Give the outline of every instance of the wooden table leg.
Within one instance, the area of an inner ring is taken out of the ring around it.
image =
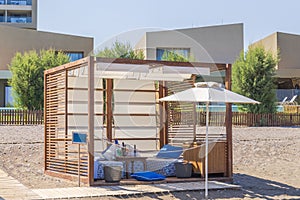
[[[129,167],[129,163],[128,162],[130,161],[125,161],[126,167],[126,178],[129,179],[130,178]]]
[[[134,173],[134,161],[132,159],[131,164],[131,173]]]
[[[145,160],[142,161],[144,166],[144,171],[147,171],[146,162]]]

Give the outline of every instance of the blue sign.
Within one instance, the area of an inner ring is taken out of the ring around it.
[[[79,144],[86,144],[87,142],[87,134],[84,133],[72,132],[72,143]]]

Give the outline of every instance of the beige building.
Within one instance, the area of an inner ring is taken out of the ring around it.
[[[166,51],[172,51],[183,55],[187,57],[191,55],[195,60],[200,62],[233,63],[237,58],[244,47],[243,44],[243,24],[239,23],[240,24],[234,24],[214,26],[193,28],[172,30],[149,32],[146,33],[138,43],[135,48],[144,50],[145,55],[147,59],[161,60],[162,55]]]
[[[76,36],[47,32],[37,31],[37,0],[0,0],[0,74],[0,107],[11,106],[12,102],[11,89],[6,82],[11,78],[11,74],[8,68],[9,65],[16,52],[23,52],[31,50],[52,49],[63,51],[69,55],[71,61],[86,57],[93,49],[93,38]]]
[[[33,29],[37,29],[37,0],[0,0],[0,25],[4,24],[7,25],[16,27]]]
[[[68,35],[46,32],[39,31],[30,29],[26,29],[8,26],[4,25],[0,25],[0,91],[0,107],[8,106],[11,105],[11,101],[12,101],[10,92],[11,88],[7,84],[8,79],[11,78],[11,74],[8,68],[8,64],[9,65],[16,52],[23,52],[31,50],[36,50],[47,49],[52,48],[56,50],[60,50],[68,54],[71,60],[76,60],[84,57],[88,55],[93,49],[93,38]]]
[[[279,53],[280,60],[276,68],[276,75],[281,82],[281,83],[285,82],[285,86],[289,86],[290,87],[296,84],[300,84],[300,61],[299,57],[300,47],[300,35],[278,32],[276,32],[254,43],[253,45],[262,45],[267,51],[271,51],[275,55]]]
[[[50,48],[67,53],[72,61],[85,57],[93,50],[93,38],[53,33],[47,32],[37,31],[37,0],[0,0],[0,74],[0,107],[9,106],[12,104],[11,88],[8,86],[7,81],[11,78],[11,74],[8,68],[9,64],[17,51],[22,53],[26,51],[33,50],[49,49]]]

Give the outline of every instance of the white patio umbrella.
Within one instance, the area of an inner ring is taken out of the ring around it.
[[[192,102],[202,102],[206,103],[206,127],[205,148],[205,197],[208,198],[208,136],[209,114],[209,103],[246,103],[255,104],[259,103],[259,102],[225,89],[221,87],[221,84],[214,82],[198,82],[200,83],[195,83],[195,87],[186,90],[181,92],[176,93],[172,95],[159,99],[161,101],[169,101]],[[194,135],[195,138],[195,132]]]

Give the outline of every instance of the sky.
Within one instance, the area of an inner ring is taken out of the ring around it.
[[[104,43],[113,37],[129,32],[132,37],[139,37],[134,30],[165,30],[218,25],[240,23],[244,23],[244,44],[245,48],[250,44],[275,32],[283,32],[295,34],[300,34],[300,1],[296,0],[274,1],[276,0],[180,0],[106,0],[46,0],[38,0],[38,30],[84,36],[94,37],[94,46],[96,47]]]

